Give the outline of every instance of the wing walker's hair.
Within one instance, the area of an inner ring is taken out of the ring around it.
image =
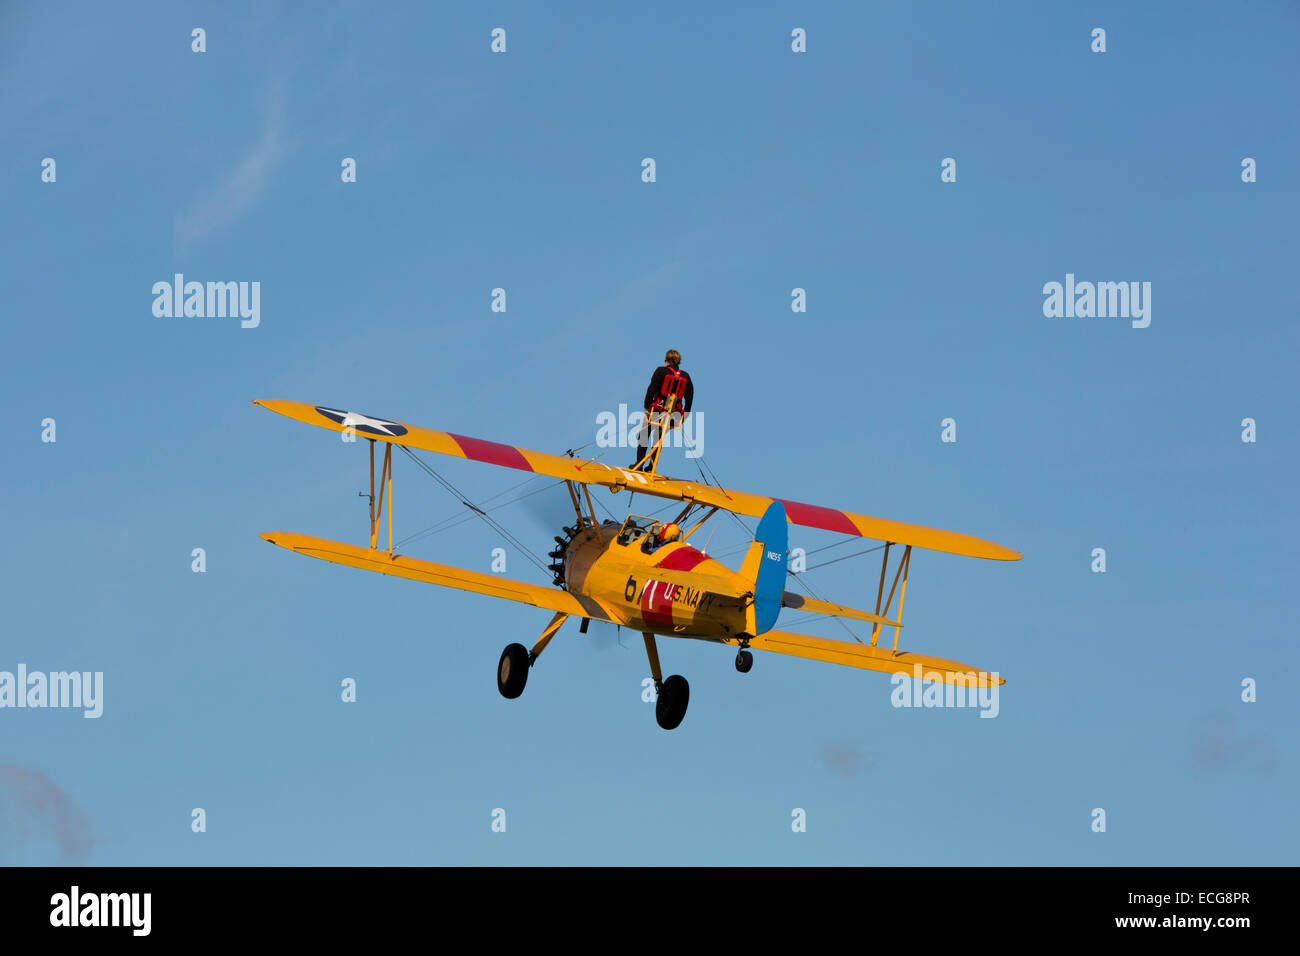
[[[681,359],[680,353],[676,349],[671,349],[666,352],[665,358],[665,362],[676,367],[680,365]]]

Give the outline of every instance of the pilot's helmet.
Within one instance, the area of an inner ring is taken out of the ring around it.
[[[663,526],[660,533],[660,540],[665,543],[676,541],[680,537],[681,533],[680,528],[674,523],[670,522]]]

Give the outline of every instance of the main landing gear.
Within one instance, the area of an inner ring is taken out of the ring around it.
[[[542,652],[568,616],[565,612],[557,612],[530,651],[521,644],[515,643],[508,645],[503,651],[498,664],[497,677],[498,689],[502,696],[508,699],[516,699],[522,694],[526,684],[529,669]]]
[[[502,696],[508,699],[516,699],[522,694],[527,681],[528,671],[531,664],[528,650],[522,644],[512,643],[504,649],[499,662],[497,676],[498,689]]]
[[[684,718],[689,702],[689,685],[686,679],[679,675],[671,675],[657,687],[656,719],[661,729],[672,730],[678,727]]]
[[[566,613],[558,611],[531,650],[518,643],[512,643],[503,650],[497,667],[497,684],[500,694],[506,699],[515,699],[521,696],[526,685],[529,670],[567,617]],[[643,632],[648,657],[657,694],[655,712],[657,724],[664,730],[675,730],[684,719],[689,703],[690,691],[687,679],[677,674],[663,679],[654,636]],[[749,659],[749,652],[743,650],[739,653]],[[738,656],[737,667],[741,667]]]
[[[742,674],[747,673],[751,670],[753,663],[753,655],[748,649],[742,649],[738,651],[735,661],[735,669]]]
[[[649,633],[643,632],[647,653],[656,690],[656,720],[661,728],[667,730],[676,729],[684,719],[689,703],[689,685],[686,679],[678,675],[671,675],[667,679],[663,679],[654,636]]]

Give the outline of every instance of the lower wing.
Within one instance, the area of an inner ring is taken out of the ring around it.
[[[772,630],[749,640],[749,647],[782,654],[889,673],[901,673],[911,677],[967,687],[986,687],[1003,684],[1005,680],[996,674],[983,671],[955,661],[907,652],[896,652],[889,648]],[[741,643],[734,637],[728,637],[722,642],[734,645]]]
[[[267,532],[260,536],[267,541],[295,552],[346,566],[501,598],[575,616],[622,624],[605,608],[588,598],[564,591],[417,559],[380,550],[369,549],[331,540],[284,532]]]

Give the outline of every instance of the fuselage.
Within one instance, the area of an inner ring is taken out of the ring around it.
[[[624,540],[619,523],[606,521],[597,532],[589,525],[577,532],[567,546],[564,561],[566,587],[572,593],[586,595],[602,605],[628,627],[645,632],[683,637],[720,638],[741,633],[745,630],[747,598],[733,596],[750,590],[739,574],[681,540],[647,549],[648,534]],[[700,586],[694,586],[682,577],[700,577]],[[733,594],[719,594],[716,590],[728,590]],[[723,581],[728,588],[716,588]]]

